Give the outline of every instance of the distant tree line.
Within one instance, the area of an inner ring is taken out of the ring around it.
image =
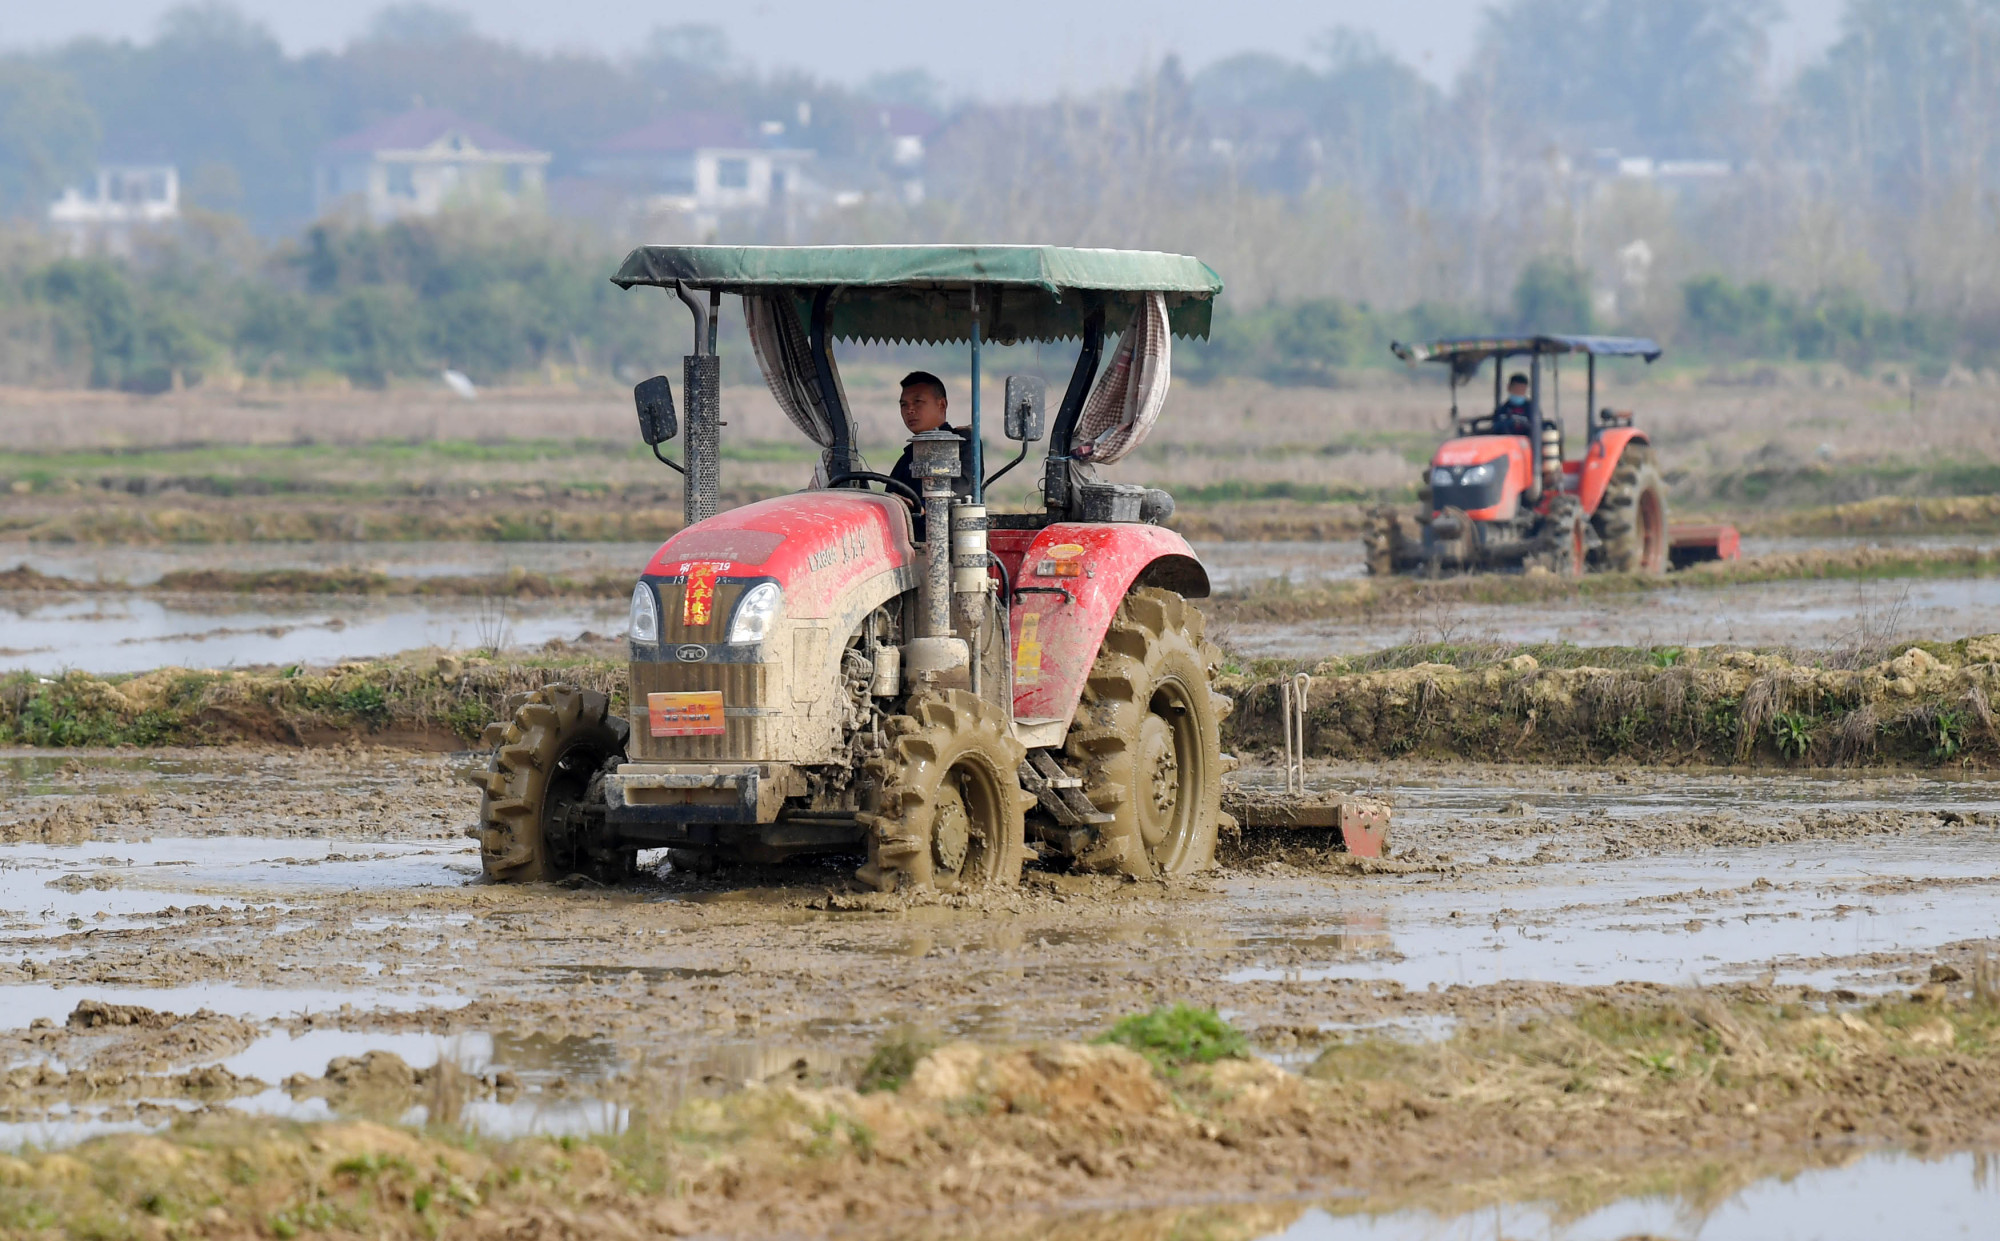
[[[419,3],[382,9],[363,37],[338,50],[288,56],[266,29],[221,3],[174,9],[148,42],[92,39],[0,57],[0,216],[22,221],[0,235],[0,382],[85,382],[144,390],[225,371],[285,380],[329,373],[370,384],[451,365],[485,377],[538,371],[615,374],[652,350],[665,308],[612,289],[603,278],[630,241],[568,224],[460,216],[375,230],[309,219],[311,159],[324,142],[406,109],[419,96],[554,151],[553,176],[574,172],[593,143],[666,113],[697,106],[783,122],[829,178],[866,162],[884,103],[914,103],[937,112],[921,204],[871,198],[775,231],[770,220],[724,220],[715,240],[853,242],[961,238],[1160,248],[1200,254],[1229,283],[1214,342],[1182,352],[1184,371],[1322,383],[1347,366],[1383,364],[1388,338],[1501,327],[1644,332],[1696,358],[1994,365],[2000,326],[2000,6],[1989,0],[1845,0],[1840,36],[1823,57],[1781,82],[1768,65],[1774,0],[1500,0],[1483,15],[1475,55],[1456,81],[1442,88],[1365,36],[1335,29],[1296,57],[1244,54],[1188,71],[1170,57],[1118,87],[1021,104],[953,100],[921,69],[854,84],[745,66],[709,28],[663,28],[621,58],[526,49],[482,36],[462,13]],[[149,243],[128,259],[58,258],[32,234],[48,197],[99,159],[170,159],[183,169],[189,214],[178,236]]]
[[[593,238],[540,223],[465,215],[372,228],[317,226],[297,241],[266,248],[236,238],[238,249],[179,247],[135,261],[43,255],[0,268],[0,383],[94,386],[149,393],[236,377],[282,383],[341,381],[363,387],[434,377],[449,367],[488,384],[533,376],[590,382],[633,381],[679,354],[685,325],[677,304],[649,289],[620,290],[606,279],[620,256]],[[1502,331],[1590,331],[1611,326],[1592,317],[1587,273],[1563,260],[1546,259],[1525,267],[1504,309],[1429,301],[1396,310],[1326,295],[1240,308],[1224,294],[1209,341],[1178,344],[1175,369],[1187,379],[1257,378],[1284,385],[1336,385],[1356,370],[1392,368],[1389,342]],[[1681,285],[1676,332],[1665,339],[1674,363],[1823,362],[1862,368],[1889,361],[1936,373],[1951,365],[2000,366],[2000,319],[1884,310],[1856,298],[1808,299],[1771,285],[1704,274]],[[754,382],[747,351],[732,339],[725,350],[733,382]]]

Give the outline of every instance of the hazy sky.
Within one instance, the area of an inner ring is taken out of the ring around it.
[[[1391,49],[1441,83],[1447,83],[1468,57],[1484,0],[1153,0],[1013,0],[1005,6],[933,0],[726,0],[702,5],[679,0],[457,0],[484,33],[539,47],[582,47],[614,52],[638,44],[654,26],[700,21],[722,27],[739,56],[760,67],[792,66],[851,83],[874,72],[924,63],[957,93],[1002,98],[1045,95],[1063,86],[1085,88],[1126,78],[1138,67],[1174,52],[1193,68],[1235,52],[1254,49],[1305,58],[1318,34],[1340,23],[1373,32]],[[145,38],[173,0],[67,0],[60,4],[0,0],[0,46],[41,46],[82,34]],[[291,51],[340,46],[362,29],[377,5],[366,0],[236,0],[236,7],[268,25]],[[1784,0],[1792,18],[1778,33],[1774,68],[1785,74],[1828,44],[1836,33],[1841,0]]]

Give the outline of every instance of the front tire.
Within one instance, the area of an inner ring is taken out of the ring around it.
[[[1024,810],[1033,797],[1021,788],[1018,773],[1026,751],[1013,737],[1001,709],[965,691],[951,690],[918,695],[908,705],[908,714],[891,718],[887,726],[894,738],[885,755],[868,760],[867,771],[880,787],[876,810],[859,817],[868,831],[869,861],[856,873],[859,881],[884,893],[902,887],[950,892],[1018,885],[1025,847]]]
[[[1599,567],[1608,571],[1657,575],[1666,572],[1668,560],[1667,511],[1664,483],[1649,445],[1633,441],[1626,445],[1592,519],[1600,541]]]
[[[478,829],[483,874],[491,881],[514,883],[549,881],[582,871],[607,880],[629,874],[634,855],[627,851],[607,851],[596,837],[602,831],[604,812],[601,778],[605,770],[623,760],[630,723],[608,713],[609,699],[601,693],[558,683],[536,691],[519,707],[511,723],[490,725],[483,739],[495,748],[490,768],[475,779],[482,789]]]
[[[1076,860],[1080,869],[1118,872],[1142,878],[1191,873],[1212,865],[1219,823],[1222,762],[1218,727],[1232,703],[1208,687],[1222,652],[1204,638],[1205,619],[1177,593],[1143,587],[1127,595],[1113,619],[1085,687],[1066,745],[1067,756],[1084,772],[1086,797],[1113,821],[1099,825],[1097,840]]]

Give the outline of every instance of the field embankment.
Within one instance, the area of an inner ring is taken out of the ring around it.
[[[2000,690],[2000,635],[1951,642],[1902,644],[1865,663],[1858,653],[1818,657],[1735,649],[1440,646],[1399,648],[1360,659],[1327,661],[1312,667],[1306,745],[1309,756],[1346,759],[1406,756],[1536,763],[1761,764],[1803,767],[1985,765],[2000,759],[2000,737],[1990,701]],[[41,746],[196,745],[251,741],[306,745],[361,741],[435,749],[468,748],[486,724],[509,713],[515,697],[554,680],[604,690],[623,711],[625,667],[614,642],[499,659],[430,653],[312,668],[211,671],[164,669],[132,677],[14,675],[0,680],[0,741]],[[1238,705],[1224,725],[1224,743],[1240,750],[1269,751],[1281,746],[1278,681],[1305,668],[1265,663],[1220,681]]]

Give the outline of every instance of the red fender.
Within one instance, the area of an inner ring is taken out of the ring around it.
[[[1013,586],[1012,623],[1016,720],[1029,725],[1060,719],[1067,726],[1115,610],[1135,585],[1157,585],[1197,599],[1209,595],[1208,575],[1188,543],[1177,533],[1152,525],[1059,523],[1034,531],[993,530],[988,544]]]
[[[1627,445],[1632,442],[1649,443],[1649,439],[1643,431],[1628,427],[1616,427],[1603,430],[1586,454],[1577,473],[1577,490],[1580,506],[1586,516],[1594,515],[1610,479]]]

